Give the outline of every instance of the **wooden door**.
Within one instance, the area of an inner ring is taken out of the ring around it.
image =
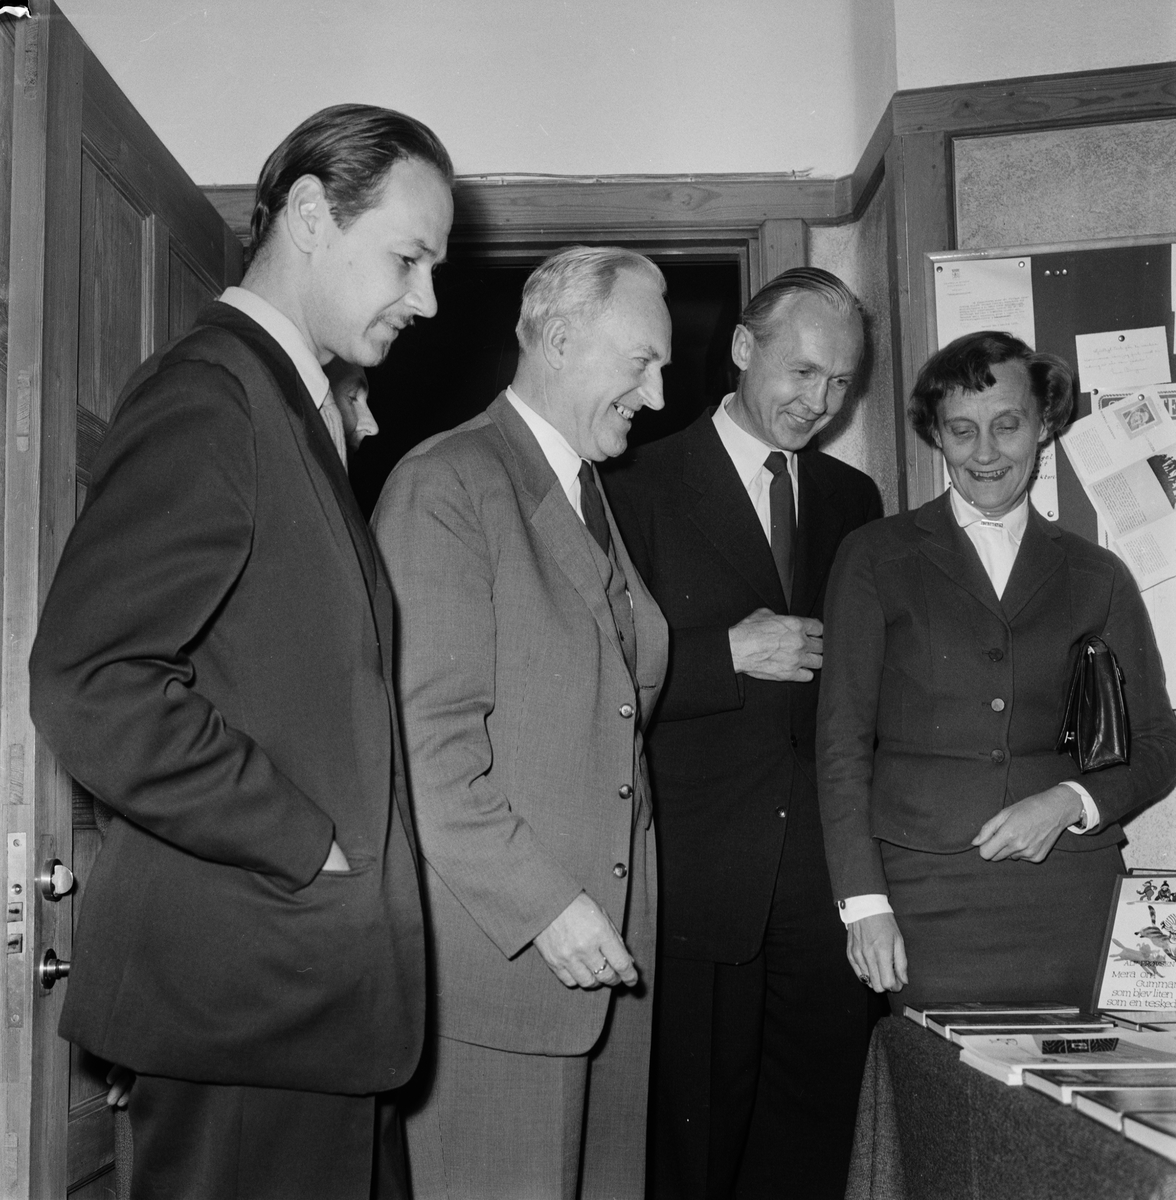
[[[3,1007],[3,1196],[87,1199],[114,1195],[115,1119],[104,1103],[106,1066],[58,1039],[55,1029],[68,978],[46,990],[37,971],[47,950],[68,961],[75,915],[84,899],[86,877],[101,844],[93,799],[59,768],[28,721],[27,660],[39,611],[64,542],[85,496],[89,467],[126,378],[144,357],[188,326],[199,306],[241,275],[241,246],[54,5],[46,0],[36,16],[16,23],[12,59],[12,193],[7,402],[4,436],[3,639],[0,660],[0,807],[7,847],[5,884],[10,922]],[[77,881],[74,892],[59,902],[45,897],[36,880],[44,864],[56,857],[72,868]]]

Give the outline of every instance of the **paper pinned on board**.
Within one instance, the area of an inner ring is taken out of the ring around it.
[[[1162,325],[1139,329],[1110,331],[1076,335],[1075,339],[1081,391],[1124,389],[1146,384],[1172,383],[1171,362],[1166,331]]]
[[[1028,255],[1013,258],[948,261],[937,263],[934,271],[938,340],[940,349],[961,335],[984,330],[995,330],[1012,334],[1035,348],[1035,325],[1032,282],[1032,259]]]
[[[1069,427],[1058,437],[1116,550],[1124,559],[1142,590],[1176,577],[1176,422],[1165,401],[1171,387],[1151,386],[1125,392],[1095,395],[1095,410]]]

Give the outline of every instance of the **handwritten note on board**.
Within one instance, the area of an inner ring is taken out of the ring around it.
[[[1172,383],[1171,364],[1165,327],[1161,326],[1075,335],[1081,390],[1121,388],[1139,384]]]

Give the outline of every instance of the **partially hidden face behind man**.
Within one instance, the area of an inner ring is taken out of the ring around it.
[[[848,398],[864,347],[864,330],[857,312],[840,310],[820,296],[801,292],[784,295],[770,316],[770,335],[758,337],[744,325],[737,326],[732,345],[732,358],[742,375],[729,411],[736,423],[761,441],[778,449],[799,450],[832,421]]]
[[[656,410],[664,407],[662,370],[670,360],[671,326],[669,313],[657,284],[651,276],[630,269],[619,272],[605,309],[597,316],[552,317],[543,330],[544,351],[555,370],[560,396],[547,415],[582,458],[598,462],[624,453],[635,413],[644,407]]]
[[[382,363],[397,335],[417,317],[431,317],[438,311],[432,277],[434,268],[444,259],[454,206],[448,182],[435,167],[416,158],[403,158],[392,164],[378,201],[349,222],[337,220],[320,181],[315,176],[302,176],[290,190],[288,204],[291,225],[309,262],[303,302],[307,330],[321,362],[335,356],[368,368]]]

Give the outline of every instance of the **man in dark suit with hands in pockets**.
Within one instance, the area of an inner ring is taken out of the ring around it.
[[[684,431],[645,447],[605,480],[616,517],[634,560],[671,626],[670,666],[648,745],[659,832],[660,911],[651,1158],[656,1197],[793,1196],[806,1199],[843,1194],[868,1028],[869,993],[844,967],[844,932],[836,915],[825,860],[815,787],[814,742],[825,582],[839,542],[850,530],[882,514],[877,488],[863,473],[805,446],[844,406],[862,358],[864,335],[860,304],[839,279],[817,268],[798,268],[776,277],[751,300],[733,337],[732,357],[741,374],[735,391]]]
[[[253,220],[253,259],[243,282],[202,311],[192,332],[147,361],[130,380],[94,466],[86,506],[68,541],[46,603],[31,662],[33,720],[67,770],[115,813],[85,890],[60,1033],[138,1076],[130,1097],[135,1197],[366,1200],[371,1190],[377,1094],[407,1082],[417,1064],[424,1028],[424,934],[418,871],[392,687],[393,609],[387,577],[347,483],[345,429],[323,369],[332,359],[375,366],[407,323],[436,313],[431,270],[444,255],[452,216],[450,157],[435,136],[412,117],[368,106],[342,105],[311,116],[280,145],[262,169]],[[383,1143],[385,1196],[405,1192],[393,1122]]]

